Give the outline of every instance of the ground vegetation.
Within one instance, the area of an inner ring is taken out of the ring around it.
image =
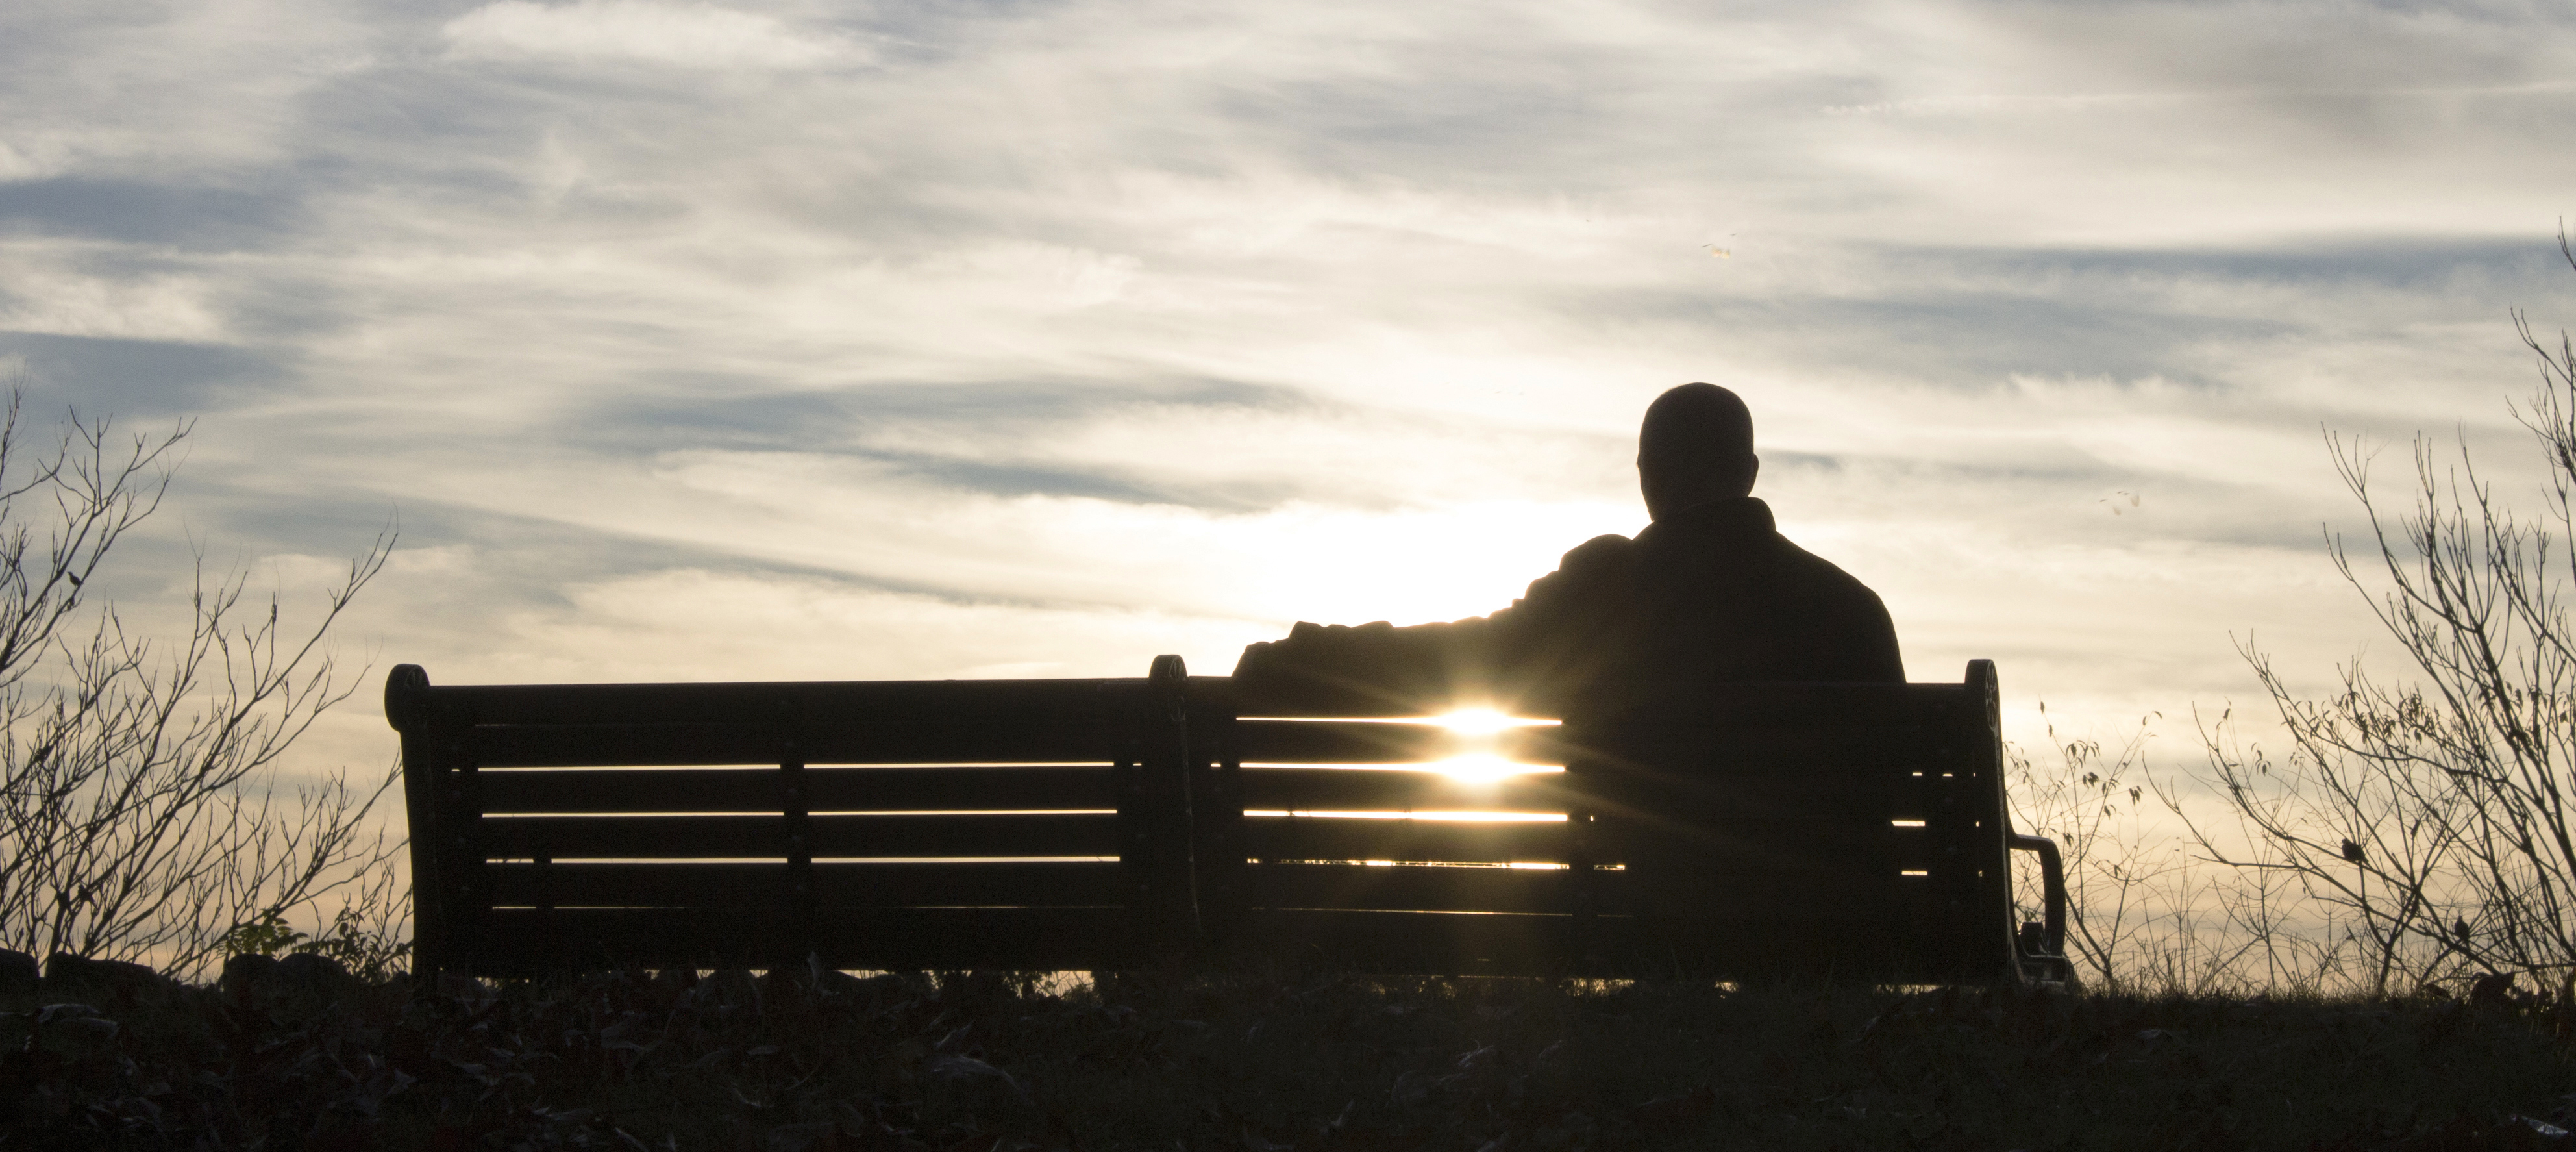
[[[1208,975],[1083,979],[1069,974],[613,973],[502,986],[288,979],[275,973],[210,989],[134,982],[0,997],[0,1106],[10,1147],[282,1149],[640,1148],[993,1152],[1038,1149],[1487,1149],[1758,1148],[2415,1149],[2567,1147],[2570,1011],[2554,997],[2492,988],[2473,1002],[2442,996],[2373,1000],[2129,996],[2012,989],[1904,989],[1385,978],[1241,967]]]

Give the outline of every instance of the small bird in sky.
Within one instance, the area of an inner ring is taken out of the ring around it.
[[[1732,254],[1731,248],[1725,246],[1720,242],[1712,242],[1703,246],[1713,257],[1721,259],[1731,258]],[[1727,239],[1731,240],[1735,234],[1728,234]]]

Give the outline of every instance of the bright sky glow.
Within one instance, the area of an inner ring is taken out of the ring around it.
[[[2520,3],[2046,5],[1984,0],[1844,0],[1739,4],[836,4],[820,0],[179,0],[142,6],[32,0],[0,6],[0,373],[24,372],[34,412],[113,412],[136,430],[201,418],[179,487],[103,594],[146,632],[184,618],[188,542],[252,560],[298,605],[398,510],[403,549],[342,625],[344,664],[421,662],[437,682],[1140,675],[1160,652],[1212,674],[1297,621],[1447,620],[1502,608],[1581,540],[1644,526],[1631,465],[1636,418],[1660,389],[1699,378],[1734,386],[1754,408],[1768,498],[1786,534],[1882,593],[1916,680],[1955,680],[1970,657],[1997,658],[2014,737],[2036,743],[2038,700],[2071,736],[2243,703],[2256,690],[2233,642],[2252,635],[2295,683],[2325,689],[2372,627],[2321,551],[2319,527],[2356,524],[2319,439],[2322,426],[2389,440],[2462,430],[2502,492],[2532,475],[2506,407],[2532,380],[2506,311],[2576,324],[2576,283],[2550,242],[2576,173],[2575,11]],[[303,747],[317,765],[386,763],[392,735],[356,700]]]

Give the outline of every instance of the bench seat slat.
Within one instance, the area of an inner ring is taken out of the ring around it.
[[[1860,825],[1813,815],[1801,820],[1766,820],[1712,819],[1648,826],[1636,823],[1615,823],[1599,830],[1593,845],[1599,862],[1668,868],[1683,867],[1726,872],[1743,869],[1814,869],[1825,873],[1857,869],[1875,872],[1927,867],[1938,858],[1939,842],[1929,829]]]
[[[1606,915],[1584,922],[1570,916],[1287,909],[1247,909],[1238,929],[1260,939],[1296,941],[1295,955],[1325,965],[1385,973],[1670,977],[1713,974],[1735,979],[1781,977],[1816,979],[1827,972],[1837,978],[1932,983],[1986,978],[1984,971],[1963,969],[1935,943],[1885,921],[1856,917],[1634,917]]]
[[[1117,863],[995,863],[815,864],[810,875],[813,905],[819,909],[901,907],[1112,907],[1120,905],[1124,892]],[[790,880],[787,864],[619,863],[497,864],[489,868],[493,901],[499,906],[614,907],[784,907]]]
[[[1270,863],[1246,866],[1239,881],[1246,903],[1253,907],[1280,908],[1558,913],[1570,910],[1576,874],[1566,870],[1350,864]],[[1858,865],[1836,868],[1766,868],[1739,864],[1731,869],[1701,869],[1679,874],[1633,869],[1595,872],[1591,896],[1602,913],[1632,913],[1649,908],[1697,910],[1698,914],[1799,919],[1866,918],[1884,915],[1889,901],[1934,890],[1929,877],[1906,877],[1892,867]]]
[[[470,730],[469,757],[484,767],[686,766],[778,763],[791,757],[808,765],[1109,762],[1129,753],[1130,740],[1123,728],[1095,723],[1041,724],[1019,719],[967,724],[908,721],[877,724],[822,723],[799,726],[792,750],[784,741],[784,730],[774,725],[716,723],[692,724],[542,725],[485,726]]]
[[[1369,866],[1349,864],[1270,863],[1247,866],[1240,875],[1240,890],[1249,907],[1450,911],[1473,910],[1516,913],[1561,913],[1569,909],[1571,874],[1565,870],[1482,867]]]
[[[1047,908],[848,909],[806,925],[764,909],[497,909],[482,915],[470,948],[470,965],[480,975],[537,975],[549,967],[802,967],[813,954],[833,968],[904,970],[974,968],[1029,970],[1120,966],[1136,959],[1132,920],[1123,910]]]
[[[1388,973],[1463,974],[1517,974],[1550,971],[1575,937],[1576,921],[1567,915],[1450,913],[1363,910],[1248,908],[1242,911],[1235,930],[1246,939],[1293,941],[1293,952],[1280,958],[1318,962],[1324,967]]]
[[[1350,861],[1370,860],[1475,862],[1479,863],[1562,862],[1566,849],[1566,824],[1562,821],[1477,821],[1319,817],[1246,817],[1240,827],[1247,857],[1266,860]]]
[[[883,811],[1115,809],[1117,803],[1115,770],[1102,765],[1068,766],[970,766],[927,768],[807,768],[802,774],[808,811]],[[479,775],[483,810],[488,814],[522,812],[587,813],[632,812],[699,813],[784,811],[784,782],[775,768],[643,769],[590,768],[499,771]]]
[[[1113,815],[1002,815],[818,816],[808,819],[808,852],[815,857],[901,858],[1115,856],[1119,853],[1118,819]],[[637,859],[662,858],[786,857],[786,820],[778,816],[690,816],[556,817],[492,817],[480,822],[484,856],[491,859],[549,858]]]
[[[1596,872],[1592,893],[1597,911],[1606,915],[1662,914],[1749,920],[1858,920],[1882,922],[1907,901],[1932,888],[1928,878],[1902,876],[1893,869],[1856,867],[1829,869],[1738,867],[1677,872],[1635,869]]]

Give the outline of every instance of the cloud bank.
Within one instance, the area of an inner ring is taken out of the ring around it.
[[[1751,402],[1783,531],[1881,590],[1922,680],[1995,656],[2017,711],[2133,716],[2251,692],[2230,638],[2251,635],[2322,680],[2369,636],[2361,604],[2324,562],[2320,526],[2353,524],[2320,433],[2466,435],[2507,485],[2529,475],[2503,404],[2530,386],[2506,310],[2576,322],[2576,283],[2548,241],[2574,186],[2576,20],[2543,5],[1816,3],[1727,6],[646,3],[642,0],[414,5],[175,0],[138,11],[39,1],[0,14],[0,349],[45,404],[202,423],[161,545],[187,531],[281,565],[347,553],[398,509],[405,549],[349,633],[444,680],[1135,674],[1163,650],[1211,672],[1295,620],[1441,619],[1493,610],[1583,538],[1643,525],[1628,461],[1643,404],[1672,383],[1712,379]],[[176,593],[148,564],[117,591],[140,611]],[[355,750],[385,742],[371,715],[332,738]]]

